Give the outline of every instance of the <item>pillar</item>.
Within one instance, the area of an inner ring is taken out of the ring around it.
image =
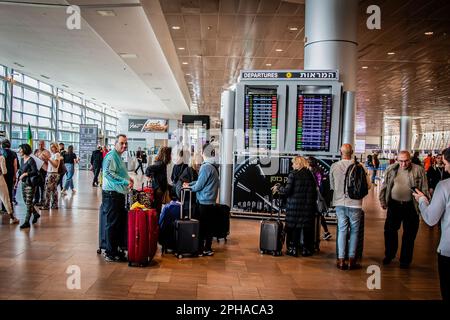
[[[346,97],[352,100],[347,100],[344,106],[343,133],[342,142],[354,145],[356,104],[355,96],[357,79],[356,80],[357,57],[357,28],[358,0],[306,0],[305,5],[305,32],[304,65],[305,70],[318,70],[335,69],[339,70],[340,79],[343,83],[344,91],[352,92]]]
[[[400,136],[399,151],[404,150],[410,151],[411,150],[412,130],[412,117],[408,116],[401,116],[400,121]]]

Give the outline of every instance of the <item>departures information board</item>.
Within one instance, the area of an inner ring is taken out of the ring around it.
[[[298,93],[297,102],[297,114],[296,137],[296,150],[303,151],[329,151],[330,147],[331,118],[332,110],[332,94],[310,94]]]
[[[245,113],[244,117],[245,141],[245,148],[248,149],[254,148],[272,150],[277,148],[278,111],[277,92],[273,89],[261,89],[253,90],[246,90],[245,99]]]

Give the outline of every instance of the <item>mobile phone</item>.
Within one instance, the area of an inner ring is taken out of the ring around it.
[[[412,192],[416,193],[416,189],[418,188],[414,187],[411,187]]]

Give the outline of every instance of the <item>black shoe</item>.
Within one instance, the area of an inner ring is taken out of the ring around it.
[[[400,268],[403,269],[408,269],[410,265],[409,263],[400,263]]]
[[[383,265],[389,265],[392,261],[392,259],[390,258],[385,257],[383,260]]]
[[[33,217],[32,223],[35,224],[41,216],[39,215],[41,214],[35,213],[34,212]]]
[[[286,250],[286,255],[296,257],[298,257],[298,252],[296,248],[294,247],[289,247],[287,251]]]
[[[20,229],[30,228],[30,226],[29,222],[24,222],[21,226],[20,224]]]

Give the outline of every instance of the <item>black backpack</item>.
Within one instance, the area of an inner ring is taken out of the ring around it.
[[[355,160],[355,162],[349,166],[346,172],[345,179],[345,192],[350,199],[359,200],[363,199],[368,193],[368,186],[366,172],[363,166]]]

